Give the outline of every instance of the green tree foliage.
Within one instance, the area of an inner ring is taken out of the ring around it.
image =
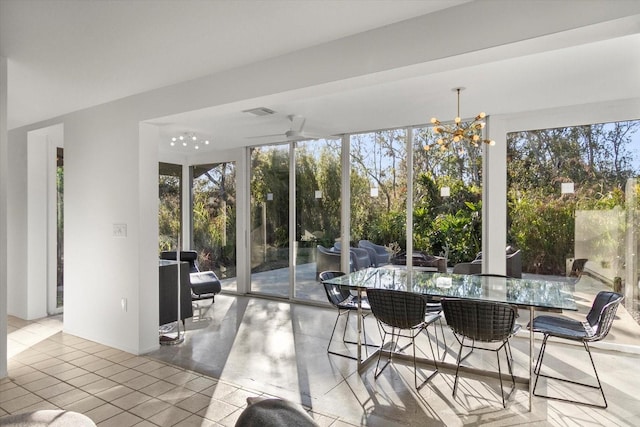
[[[168,251],[176,249],[181,227],[181,220],[180,216],[181,208],[181,195],[180,178],[175,171],[171,171],[171,166],[161,164],[159,179],[159,251]]]
[[[508,134],[508,214],[509,218],[508,239],[523,250],[523,271],[550,274],[565,274],[565,259],[574,256],[575,210],[601,210],[625,207],[624,191],[627,180],[637,175],[632,148],[632,137],[640,126],[640,122],[619,122],[613,123],[520,132]],[[575,194],[560,194],[560,183],[575,183]]]
[[[199,165],[192,168],[194,177],[192,191],[193,248],[198,251],[198,260],[201,270],[213,270],[221,277],[235,277],[236,273],[236,171],[234,163],[219,163],[208,165]]]
[[[402,247],[406,247],[406,202],[407,198],[406,129],[393,129],[371,133],[352,135],[351,140],[351,237],[354,243],[362,239],[370,240],[380,244],[398,243]],[[374,198],[371,194],[372,189],[377,189],[378,196]]]

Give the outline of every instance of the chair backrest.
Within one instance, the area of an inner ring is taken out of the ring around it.
[[[590,340],[593,341],[598,341],[604,339],[609,332],[613,322],[618,307],[623,299],[623,295],[615,292],[607,291],[600,291],[596,296],[592,305],[592,307],[587,315],[587,321],[591,327],[594,333]]]
[[[338,285],[334,284],[326,283],[327,280],[345,275],[345,273],[340,271],[323,271],[318,276],[324,287],[329,303],[338,308],[340,304],[348,300],[352,295],[348,288]]]
[[[426,311],[426,301],[421,295],[413,293],[402,291],[383,289],[367,289],[367,296],[373,315],[381,322],[392,327],[404,329],[410,329],[424,322]]]
[[[322,271],[318,276],[320,281],[323,282],[327,280],[334,279],[332,278],[343,276],[345,275],[345,273],[341,271],[336,271],[330,270],[332,271]]]
[[[503,341],[509,338],[513,331],[517,314],[516,308],[508,304],[504,303],[484,301],[453,299],[443,299],[441,302],[446,321],[453,331],[458,334],[478,341],[487,342]]]
[[[180,251],[180,260],[182,261],[189,262],[190,268],[190,272],[194,273],[199,271],[197,264],[197,258],[198,256],[196,251]],[[164,251],[160,253],[160,259],[169,260],[176,260],[176,251]]]
[[[368,240],[360,240],[358,243],[358,247],[363,248],[368,248],[372,249],[378,253],[382,254],[386,254],[387,252],[386,248],[382,245],[379,245],[372,242]]]

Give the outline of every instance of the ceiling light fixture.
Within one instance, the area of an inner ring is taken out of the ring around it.
[[[465,88],[459,87],[452,90],[457,92],[457,115],[452,123],[442,124],[437,118],[433,117],[430,122],[434,125],[433,132],[441,136],[433,143],[429,144],[425,144],[423,148],[427,151],[436,146],[442,151],[452,148],[458,147],[459,152],[462,152],[462,147],[457,143],[467,143],[477,148],[481,142],[491,146],[495,145],[495,140],[483,139],[482,132],[485,126],[484,120],[486,116],[484,112],[478,114],[473,121],[467,122],[462,122],[460,115],[460,92]]]
[[[190,144],[195,150],[198,150],[203,142],[205,146],[206,145],[210,145],[210,141],[207,139],[203,140],[199,139],[195,133],[190,132],[186,132],[176,137],[172,137],[170,141],[170,146],[174,147],[178,143],[187,148]]]

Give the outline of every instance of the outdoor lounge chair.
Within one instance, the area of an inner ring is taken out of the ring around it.
[[[358,247],[367,250],[371,259],[371,263],[374,267],[378,267],[390,263],[390,254],[384,246],[375,244],[367,240],[360,240],[358,243]]]

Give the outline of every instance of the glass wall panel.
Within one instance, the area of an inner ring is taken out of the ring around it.
[[[250,225],[251,291],[289,298],[289,177],[290,163],[289,159],[290,145],[286,144],[257,147],[252,148],[250,154],[251,171],[250,186]]]
[[[508,133],[508,237],[522,252],[522,270],[525,275],[544,275],[579,283],[579,289],[593,296],[601,289],[613,289],[625,293],[627,309],[637,316],[638,302],[638,191],[637,178],[640,173],[640,121],[631,121]]]
[[[181,184],[182,166],[177,164],[159,163],[159,252],[166,251],[176,250],[178,241],[181,235],[181,202],[182,198],[181,189]]]
[[[191,167],[192,185],[192,248],[198,252],[198,264],[201,271],[214,271],[221,281],[223,291],[237,291],[236,249],[236,162],[223,162],[214,164],[196,165]]]
[[[360,240],[368,240],[376,244],[386,246],[387,250],[395,254],[406,248],[407,153],[406,144],[406,129],[394,129],[353,135],[350,138],[350,169],[351,247],[358,246]],[[350,268],[361,269],[367,261],[356,252],[358,263]],[[347,246],[350,242],[341,242]]]
[[[434,134],[432,126],[413,128],[414,178],[413,241],[414,251],[420,251],[429,255],[443,257],[447,266],[452,268],[455,264],[474,260],[481,249],[482,219],[481,211],[482,203],[482,147],[474,147],[469,144],[460,144],[445,151],[434,147],[426,151],[425,146],[431,146],[440,137]]]
[[[326,302],[326,295],[324,289],[317,281],[318,269],[329,268],[327,264],[318,261],[318,246],[331,247],[340,234],[341,202],[341,140],[322,140],[317,140],[297,142],[295,146],[296,206],[296,259],[294,297],[309,300]],[[340,270],[339,257],[334,257],[334,270]]]
[[[58,147],[56,155],[56,209],[57,213],[56,217],[57,229],[57,259],[56,298],[56,308],[63,308],[64,274],[64,192],[64,153],[63,148]]]

